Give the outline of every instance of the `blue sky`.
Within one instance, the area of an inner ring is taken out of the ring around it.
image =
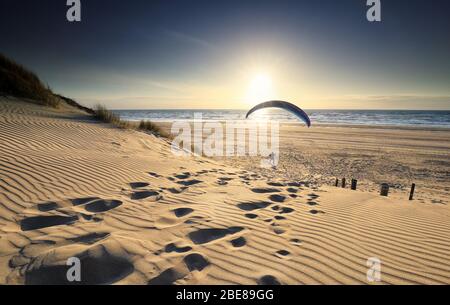
[[[262,99],[276,98],[290,100],[305,108],[450,109],[450,1],[440,0],[382,0],[382,22],[370,24],[366,18],[366,0],[280,1],[123,1],[82,0],[82,22],[69,24],[66,19],[66,0],[42,0],[38,1],[2,0],[0,7],[0,52],[31,68],[56,91],[90,105],[102,103],[111,108],[247,108]]]

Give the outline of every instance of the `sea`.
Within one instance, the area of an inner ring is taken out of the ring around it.
[[[450,111],[403,110],[316,110],[304,110],[309,116],[313,125],[316,124],[357,125],[385,126],[427,127],[450,128]],[[204,121],[244,120],[247,112],[246,110],[232,110],[188,109],[180,110],[114,110],[123,120],[134,121],[146,120],[158,122],[191,121],[196,117],[201,116]],[[280,109],[271,108],[273,109],[263,109],[251,115],[250,119],[255,120],[269,120],[278,121],[281,123],[292,123],[299,122],[298,118],[290,113]]]

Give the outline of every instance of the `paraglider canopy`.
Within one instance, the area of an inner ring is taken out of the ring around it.
[[[247,118],[254,112],[264,108],[278,108],[283,109],[290,112],[300,119],[305,122],[308,127],[312,126],[311,125],[311,122],[309,116],[301,109],[297,106],[291,103],[284,101],[269,101],[257,105],[250,110],[246,115],[246,119]]]

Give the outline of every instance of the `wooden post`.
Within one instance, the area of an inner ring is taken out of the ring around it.
[[[356,190],[357,186],[357,180],[356,179],[352,179],[351,184],[351,190]]]
[[[380,195],[382,196],[386,196],[387,198],[389,191],[389,184],[385,183],[381,184],[381,188]]]
[[[346,178],[342,178],[342,188],[345,188],[346,186]]]
[[[415,183],[413,183],[411,187],[411,189],[409,199],[410,201],[413,200],[415,188]]]
[[[337,179],[336,177],[335,186],[338,187],[339,181],[338,177]]]

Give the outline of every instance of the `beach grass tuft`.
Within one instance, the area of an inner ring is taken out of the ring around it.
[[[8,95],[30,99],[36,101],[36,103],[57,108],[61,101],[57,96],[55,96],[49,86],[43,84],[41,80],[32,72],[23,66],[1,54],[0,55],[0,93]]]
[[[104,106],[99,104],[95,107],[94,112],[94,117],[97,119],[106,123],[109,123],[117,127],[124,129],[133,129],[153,134],[162,137],[169,138],[169,136],[165,133],[154,123],[150,121],[143,120],[138,123],[122,120],[119,115],[108,109]]]
[[[77,108],[91,114],[97,119],[103,122],[109,123],[119,128],[126,129],[133,129],[149,133],[163,137],[169,137],[158,126],[151,122],[144,120],[138,123],[135,123],[123,120],[116,114],[102,105],[97,105],[93,110],[79,104],[75,101],[61,95],[54,94],[50,87],[42,82],[37,75],[20,64],[0,53],[0,94],[13,96],[28,99],[34,103],[56,108],[63,103]]]
[[[138,126],[139,131],[140,130],[147,131],[153,133],[160,133],[161,131],[159,127],[152,122],[151,121],[141,120]]]
[[[154,123],[150,121],[145,120],[141,120],[138,126],[138,129],[142,131],[151,133],[152,134],[166,138],[171,138],[171,135],[162,130],[161,128]]]
[[[94,117],[99,120],[106,123],[109,123],[115,126],[123,129],[127,129],[133,127],[131,126],[133,125],[126,121],[121,120],[120,116],[114,113],[110,110],[108,109],[104,106],[99,104],[94,109]]]

